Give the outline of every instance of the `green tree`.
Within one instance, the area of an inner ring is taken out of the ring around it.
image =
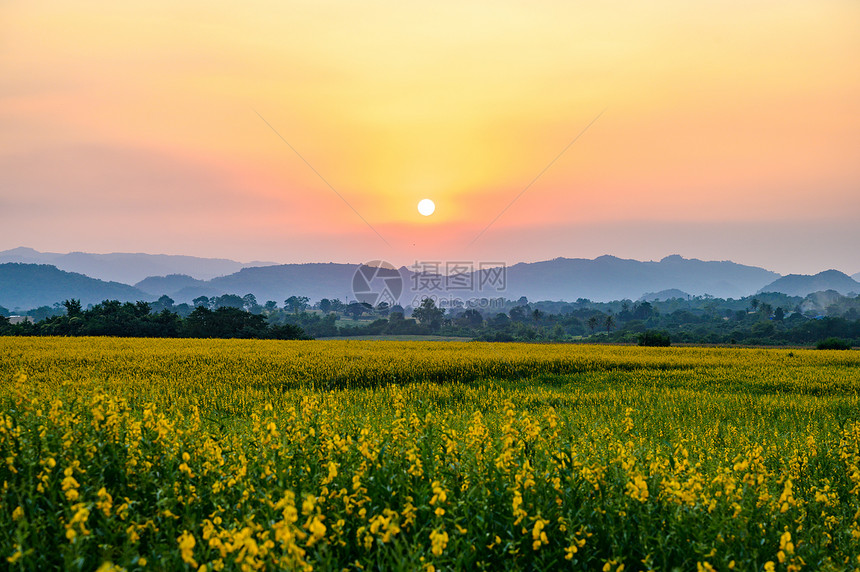
[[[291,296],[285,300],[285,309],[289,310],[296,314],[304,310],[308,307],[309,298],[305,296]]]
[[[653,316],[653,307],[649,302],[645,301],[635,306],[632,315],[633,319],[642,320],[646,320]]]
[[[172,310],[174,307],[175,301],[167,295],[162,295],[157,301],[152,304],[153,311],[159,312],[163,310]]]
[[[136,317],[140,318],[149,315],[151,312],[151,307],[149,303],[143,301],[139,301],[134,304],[134,313]]]
[[[242,297],[243,303],[243,309],[248,312],[255,313],[259,313],[262,309],[258,303],[256,298],[254,294],[249,293]]]
[[[473,328],[480,328],[483,323],[483,317],[478,310],[471,308],[465,311],[458,319],[458,322],[465,326]]]
[[[390,310],[390,306],[388,302],[383,301],[378,304],[375,309],[378,315],[385,317],[389,314]]]
[[[80,299],[68,299],[63,302],[63,306],[65,306],[66,311],[66,315],[70,318],[77,317],[81,316],[82,312],[82,307]]]
[[[509,311],[509,314],[512,321],[521,322],[525,321],[526,315],[526,310],[525,306],[516,306]]]
[[[820,341],[816,344],[816,348],[820,350],[824,350],[828,349],[835,350],[849,350],[852,348],[851,343],[834,337],[830,337]]]
[[[348,305],[344,308],[343,313],[347,315],[352,317],[353,320],[357,320],[360,316],[366,312],[365,306],[357,302],[353,302]]]
[[[664,331],[649,330],[639,335],[638,340],[638,346],[662,347],[666,347],[670,346],[671,341],[669,333]]]
[[[220,308],[226,308],[243,309],[245,304],[243,298],[234,294],[225,294],[214,299],[213,305],[216,310]]]
[[[420,323],[432,331],[438,330],[441,326],[442,319],[444,315],[445,310],[441,308],[437,308],[432,298],[427,297],[423,299],[419,307],[413,309],[412,316],[417,319]]]

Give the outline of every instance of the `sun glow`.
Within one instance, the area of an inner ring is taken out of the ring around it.
[[[418,203],[417,208],[419,213],[424,216],[429,216],[433,214],[436,208],[435,204],[432,200],[428,199],[423,199]]]

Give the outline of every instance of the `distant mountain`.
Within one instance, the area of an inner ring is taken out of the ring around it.
[[[518,264],[503,269],[474,271],[448,277],[416,273],[404,267],[395,272],[400,275],[400,303],[405,306],[426,295],[464,299],[500,297],[514,299],[524,296],[532,300],[559,300],[574,301],[579,298],[603,301],[622,299],[639,299],[643,292],[658,292],[669,297],[708,294],[718,297],[745,297],[780,276],[764,269],[728,262],[709,262],[672,255],[658,262],[643,262],[603,256],[593,260],[561,258],[543,262]],[[210,296],[231,293],[242,295],[252,292],[260,303],[271,299],[281,304],[286,297],[293,295],[306,296],[315,301],[324,297],[345,300],[355,300],[354,281],[359,265],[328,263],[324,264],[294,264],[249,268],[204,282],[182,277],[150,278],[138,283],[138,287],[154,295],[168,294],[177,302],[187,302],[200,295]],[[380,280],[390,279],[394,270],[376,281],[374,288],[383,286]]]
[[[107,282],[89,277],[82,274],[62,271],[51,265],[45,265],[14,263],[2,263],[0,267],[0,305],[13,310],[27,310],[42,306],[49,306],[70,298],[80,299],[83,305],[99,303],[107,299],[126,301],[153,300],[151,296],[131,286],[115,282]]]
[[[352,292],[352,278],[359,266],[354,264],[317,263],[315,264],[288,264],[246,268],[232,274],[207,280],[198,280],[186,275],[153,276],[136,283],[136,287],[156,297],[165,294],[174,299],[177,303],[188,302],[199,296],[211,297],[230,293],[242,295],[252,292],[260,303],[274,299],[280,306],[287,297],[294,295],[307,296],[314,301],[324,297],[346,300],[355,298]]]
[[[710,295],[723,298],[739,298],[751,294],[781,275],[761,268],[739,264],[729,261],[703,261],[696,259],[686,259],[677,255],[668,256],[658,262],[623,259],[606,255],[593,260],[560,258],[544,262],[516,264],[507,269],[507,291],[518,296],[520,291],[529,298],[537,300],[574,300],[584,298],[599,301],[626,299],[637,299],[645,292],[658,292],[662,290],[677,289],[692,295]]]
[[[0,263],[15,262],[37,264],[50,264],[62,270],[84,274],[90,277],[108,281],[116,281],[131,285],[151,276],[162,276],[172,274],[185,274],[197,279],[203,280],[234,273],[245,267],[272,265],[272,262],[255,262],[243,263],[227,259],[209,258],[175,255],[158,255],[138,253],[120,253],[98,254],[75,252],[65,254],[40,252],[30,248],[21,247],[0,252]]]
[[[178,303],[189,302],[200,295],[210,297],[225,294],[254,294],[260,303],[273,299],[280,305],[289,295],[306,296],[314,301],[324,298],[354,301],[363,288],[373,294],[390,286],[385,301],[397,301],[404,306],[415,304],[423,296],[434,295],[441,299],[517,298],[524,296],[531,300],[573,301],[582,298],[598,301],[641,298],[644,292],[655,293],[647,295],[671,298],[709,294],[721,298],[740,298],[765,289],[781,276],[765,269],[724,261],[704,261],[672,255],[654,263],[604,256],[592,260],[563,258],[533,263],[521,263],[505,268],[474,270],[448,277],[416,272],[404,267],[380,272],[353,264],[326,263],[273,265],[242,268],[223,276],[211,277],[216,269],[241,264],[233,261],[162,255],[90,255],[84,254],[52,255],[21,248],[0,254],[0,261],[5,257],[31,258],[43,256],[57,256],[67,262],[87,263],[114,273],[137,274],[160,264],[209,271],[210,277],[205,279],[188,271],[171,271],[134,280],[135,287],[94,280],[87,289],[81,287],[86,276],[57,269],[33,271],[34,264],[14,264],[8,267],[27,267],[28,281],[9,280],[5,283],[0,305],[25,308],[57,302],[70,297],[79,297],[89,304],[107,299],[152,300],[166,293]],[[852,284],[851,289],[860,292],[860,285],[844,275]],[[820,289],[844,290],[828,284]],[[374,284],[361,286],[365,277]]]
[[[851,276],[853,280],[860,282],[860,272],[857,273]]]
[[[851,293],[860,294],[860,283],[847,275],[836,270],[828,270],[814,275],[803,275],[793,274],[785,276],[761,288],[758,292],[779,292],[794,296],[804,296],[821,291],[832,290],[844,295]]]
[[[184,274],[173,274],[165,276],[150,276],[135,284],[134,287],[144,292],[155,295],[169,294],[177,292],[187,288],[192,289],[198,287],[206,287],[206,282]]]
[[[677,289],[673,288],[654,293],[647,293],[640,297],[638,301],[646,301],[650,302],[657,301],[663,301],[676,298],[679,299],[688,300],[692,297],[687,293]]]
[[[333,263],[312,263],[308,264],[293,264],[242,269],[234,274],[213,279],[207,282],[208,286],[215,288],[224,293],[253,293],[261,303],[267,300],[275,300],[281,305],[285,298],[292,295],[307,296],[312,300],[318,300],[324,297],[339,299],[356,299],[352,291],[353,277],[360,265]]]

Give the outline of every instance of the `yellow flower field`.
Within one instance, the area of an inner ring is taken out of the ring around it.
[[[0,338],[0,564],[9,569],[246,570],[266,569],[525,570],[846,570],[860,567],[860,352],[377,341],[150,340],[95,338]]]

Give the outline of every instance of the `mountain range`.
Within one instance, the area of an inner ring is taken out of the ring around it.
[[[80,299],[83,305],[95,304],[107,299],[115,299],[123,301],[147,300],[152,298],[143,292],[129,285],[116,282],[109,282],[96,279],[77,273],[62,271],[51,265],[44,265],[17,263],[0,264],[0,305],[8,309],[20,311],[53,304],[71,298]]]
[[[378,272],[377,282],[365,288],[354,283],[357,266],[346,264],[297,264],[247,268],[233,274],[206,281],[192,280],[187,276],[176,276],[140,281],[135,287],[154,295],[166,293],[176,300],[187,301],[199,295],[209,296],[227,293],[252,293],[260,300],[274,300],[279,302],[289,295],[303,295],[313,299],[323,298],[356,299],[356,292],[382,290],[386,279],[399,276],[402,305],[412,304],[416,298],[434,294],[441,297],[466,299],[501,296],[512,299],[524,296],[533,300],[573,300],[584,298],[599,301],[627,298],[638,299],[644,292],[677,288],[694,295],[705,294],[721,297],[742,297],[779,278],[778,274],[759,268],[728,262],[707,262],[672,256],[657,262],[645,262],[602,256],[594,260],[561,258],[542,262],[516,264],[507,268],[485,269],[469,269],[459,274],[447,276],[405,268]]]
[[[31,248],[20,247],[0,252],[0,263],[16,262],[21,263],[52,265],[61,270],[82,274],[105,281],[113,281],[131,285],[150,276],[160,276],[175,273],[182,273],[204,280],[236,272],[245,267],[273,265],[273,262],[256,262],[243,263],[228,259],[195,257],[191,256],[136,253],[120,253],[98,254],[80,252],[60,253],[40,252]]]
[[[154,300],[166,294],[177,303],[189,303],[197,297],[253,293],[260,303],[274,299],[280,306],[289,295],[306,296],[313,301],[323,298],[370,301],[392,301],[409,306],[425,295],[465,299],[501,297],[516,299],[574,301],[582,297],[595,301],[653,299],[707,295],[723,298],[740,298],[762,292],[781,292],[800,297],[816,291],[833,290],[843,294],[860,293],[860,282],[834,269],[813,276],[795,275],[783,276],[762,268],[725,261],[705,261],[673,255],[658,261],[641,261],[604,256],[593,259],[558,258],[534,263],[520,263],[507,267],[473,269],[466,266],[461,273],[448,276],[406,268],[372,268],[354,264],[330,263],[267,265],[263,263],[242,263],[231,260],[144,254],[54,254],[19,248],[0,253],[0,306],[19,311],[78,297],[86,305],[113,298],[121,301]],[[95,274],[68,271],[53,264],[2,261],[15,257],[32,260],[48,257],[68,265],[91,265]],[[105,280],[104,276],[125,276],[133,281]],[[160,274],[141,276],[153,268],[166,269]]]
[[[803,275],[793,274],[787,275],[762,288],[758,292],[779,292],[794,296],[805,296],[811,293],[822,291],[832,290],[844,295],[860,295],[860,282],[844,273],[834,270],[828,270],[814,275]]]
[[[569,300],[581,297],[597,301],[625,299],[637,299],[645,293],[671,289],[678,289],[692,295],[710,295],[723,298],[739,298],[747,295],[779,278],[779,274],[761,268],[728,261],[703,261],[696,259],[686,259],[677,255],[668,256],[659,261],[642,262],[605,255],[592,260],[560,258],[543,262],[517,264],[508,268],[508,290],[515,293],[521,292],[530,298],[542,300]]]

